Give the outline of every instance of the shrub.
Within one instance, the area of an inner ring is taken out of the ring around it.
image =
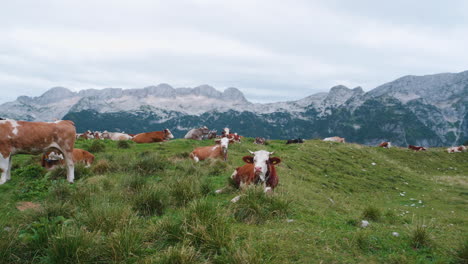
[[[264,193],[263,188],[257,187],[253,188],[249,188],[237,203],[232,204],[231,206],[235,219],[241,222],[252,224],[259,224],[271,219],[286,218],[290,213],[290,208],[291,202],[278,195],[270,195]]]
[[[160,189],[152,188],[145,188],[138,193],[135,198],[133,202],[133,208],[138,211],[139,214],[144,216],[161,215],[165,212],[164,211],[168,205],[168,196],[166,192]]]
[[[33,179],[41,178],[46,174],[47,170],[41,166],[37,164],[31,164],[23,167],[19,168],[13,172],[16,174],[16,175],[22,178],[26,178]]]
[[[87,150],[92,153],[101,152],[105,151],[106,147],[106,145],[100,140],[93,140],[93,143],[89,146]]]
[[[425,247],[429,247],[431,243],[431,239],[428,231],[426,226],[424,225],[420,225],[418,224],[412,232],[411,237],[411,246],[418,249],[421,248]]]
[[[179,245],[175,247],[171,246],[162,253],[154,262],[162,264],[171,264],[175,263],[180,264],[188,264],[197,263],[197,259],[201,256],[194,247],[183,245]]]
[[[362,214],[362,217],[367,220],[375,221],[379,221],[381,217],[381,213],[380,209],[377,208],[373,206],[369,206],[365,208]]]
[[[132,146],[131,145],[129,141],[121,140],[117,142],[117,148],[122,149],[128,149]]]
[[[46,263],[89,263],[94,261],[94,255],[100,250],[96,250],[92,235],[84,230],[71,226],[62,226],[62,227],[57,233],[57,234],[51,237],[47,250]]]
[[[133,160],[132,164],[130,166],[131,169],[136,172],[142,175],[149,175],[164,171],[168,163],[168,161],[164,158],[160,157],[157,153],[152,153],[142,152],[136,160]]]
[[[111,172],[111,166],[109,161],[105,159],[101,159],[93,165],[91,169],[94,174],[104,174],[109,172],[110,170]]]

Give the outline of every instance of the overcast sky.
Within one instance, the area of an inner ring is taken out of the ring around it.
[[[2,2],[0,10],[0,103],[13,100],[20,95],[38,96],[53,86],[63,86],[75,91],[83,89],[112,87],[127,88],[140,88],[165,82],[175,87],[192,87],[207,83],[220,90],[230,87],[237,87],[253,102],[266,102],[299,99],[317,92],[328,91],[331,86],[341,84],[351,87],[362,86],[365,91],[405,75],[420,75],[444,72],[457,72],[468,70],[468,1],[410,1],[406,0],[368,1],[329,0],[325,1],[244,0],[226,1],[213,0],[181,1],[116,1],[17,0]]]

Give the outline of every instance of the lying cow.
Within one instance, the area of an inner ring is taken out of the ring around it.
[[[132,140],[137,143],[145,143],[162,142],[166,141],[170,139],[175,138],[174,137],[169,129],[165,129],[162,131],[158,131],[143,133],[137,134]]]
[[[304,140],[300,138],[296,139],[291,139],[287,140],[286,144],[293,144],[300,143],[304,143]]]
[[[210,132],[210,131],[207,126],[203,126],[203,127],[191,129],[184,137],[186,139],[202,140],[207,138],[207,137]]]
[[[56,153],[55,151],[51,151],[42,155],[41,165],[45,168],[50,170],[54,168],[55,166],[64,165],[63,155],[60,153]],[[73,161],[75,164],[79,162],[80,162],[84,163],[86,167],[90,167],[94,161],[95,157],[94,155],[87,151],[80,149],[73,149]]]
[[[254,142],[252,143],[257,144],[265,145],[266,141],[265,138],[261,137],[256,137]]]
[[[379,147],[386,148],[391,148],[391,142],[383,142],[379,144]]]
[[[447,148],[447,152],[450,153],[454,153],[463,152],[467,151],[467,147],[462,145],[462,146],[455,147],[451,147]]]
[[[322,140],[324,141],[337,142],[341,143],[345,143],[345,138],[341,138],[341,137],[336,136],[334,137],[328,137]]]
[[[417,151],[425,151],[428,150],[424,147],[420,146],[409,145],[408,148],[409,149]]]
[[[241,143],[241,140],[242,136],[241,136],[236,133],[232,134],[227,134],[226,137],[234,142],[239,143]]]
[[[191,152],[190,157],[192,159],[196,162],[207,159],[208,158],[223,158],[225,162],[227,159],[228,147],[229,143],[231,143],[234,141],[227,139],[229,138],[221,138],[223,139],[219,139],[215,140],[215,141],[217,145],[213,146],[199,147],[195,149],[195,150]]]
[[[277,175],[275,166],[281,162],[281,159],[277,157],[269,157],[275,152],[269,152],[264,150],[260,150],[255,152],[249,151],[253,156],[244,156],[243,160],[246,164],[236,169],[231,176],[231,178],[236,188],[241,189],[253,184],[262,184],[264,188],[264,193],[270,192],[278,185],[279,179]],[[239,195],[232,199],[231,202],[237,202],[241,196]],[[224,190],[222,189],[216,191],[216,193],[220,193]]]
[[[63,120],[49,123],[47,122],[33,122],[9,120],[2,120],[0,123],[0,167],[1,171],[0,184],[4,184],[6,181],[11,179],[11,156],[17,153],[24,153],[39,154],[51,148],[57,149],[63,154],[67,169],[67,179],[71,184],[74,180],[73,146],[75,142],[76,130],[73,121]]]

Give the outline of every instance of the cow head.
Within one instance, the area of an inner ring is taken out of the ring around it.
[[[170,130],[168,129],[164,129],[165,140],[166,139],[173,139],[174,137]]]
[[[244,156],[243,158],[244,162],[252,164],[254,164],[254,174],[259,177],[262,182],[265,182],[268,171],[268,167],[270,164],[275,165],[280,163],[281,159],[277,157],[269,157],[275,152],[269,152],[264,150],[260,150],[258,151],[254,151],[256,152],[248,151],[254,156]]]

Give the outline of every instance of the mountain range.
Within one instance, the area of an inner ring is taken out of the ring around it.
[[[219,130],[227,126],[242,135],[251,137],[260,136],[273,139],[302,138],[321,138],[335,135],[345,137],[347,141],[370,145],[374,145],[384,141],[390,141],[395,145],[405,146],[411,144],[426,146],[439,146],[458,145],[468,140],[468,71],[458,73],[445,73],[421,76],[405,76],[366,92],[361,87],[349,88],[341,85],[332,87],[328,93],[318,93],[296,101],[279,102],[262,104],[249,102],[237,88],[228,88],[221,92],[210,86],[204,85],[193,88],[174,88],[167,84],[163,84],[137,89],[106,88],[101,90],[90,89],[73,92],[63,87],[54,87],[38,97],[19,96],[17,100],[0,105],[0,117],[32,121],[52,121],[56,119],[69,119],[74,121],[78,131],[93,130],[124,131],[130,133],[158,130],[169,128],[176,137],[182,137],[189,129],[203,125]]]

